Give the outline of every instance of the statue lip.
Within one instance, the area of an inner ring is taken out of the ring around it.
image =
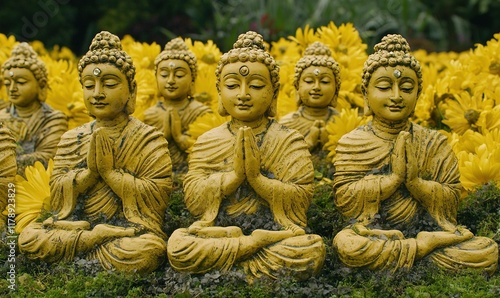
[[[17,94],[9,94],[9,97],[15,99],[16,99],[21,95]]]
[[[164,88],[167,89],[169,91],[173,91],[177,89],[177,87],[168,87]]]
[[[252,105],[244,104],[237,104],[236,107],[241,108],[248,108],[252,107]]]
[[[405,106],[403,105],[389,105],[388,108],[392,110],[396,109],[397,110],[401,110],[405,108]]]
[[[104,106],[109,105],[108,103],[98,102],[93,102],[95,103],[91,103],[91,105],[96,106]]]

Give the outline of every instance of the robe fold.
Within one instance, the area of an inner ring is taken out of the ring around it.
[[[455,224],[460,196],[460,176],[457,159],[447,142],[446,137],[437,131],[427,129],[415,124],[411,124],[411,144],[414,149],[415,156],[409,157],[417,160],[419,179],[436,182],[427,184],[432,188],[432,195],[417,201],[402,184],[393,195],[381,202],[380,198],[381,188],[381,177],[390,173],[390,159],[395,141],[381,139],[374,134],[369,125],[361,127],[343,136],[338,143],[336,157],[334,163],[336,170],[334,178],[335,203],[340,212],[348,219],[353,220],[369,227],[376,222],[383,222],[390,229],[402,230],[404,235],[409,236],[405,231],[423,231],[427,228],[419,225],[421,214],[429,215],[438,231],[447,222]],[[410,268],[414,263],[418,244],[414,238],[398,240],[373,238],[360,235],[352,225],[335,235],[333,243],[339,254],[341,261],[351,267],[366,267],[372,269],[387,269],[395,271],[400,268]],[[498,248],[496,242],[486,237],[475,237],[467,241],[434,251],[429,257],[438,265],[447,268],[482,268],[491,273],[495,271],[498,263]]]
[[[194,122],[197,118],[207,113],[212,113],[211,108],[193,99],[190,99],[188,104],[185,108],[177,109],[181,122],[181,132],[184,134],[188,134],[190,124]],[[167,123],[165,123],[170,117],[167,111],[167,107],[163,101],[159,101],[155,106],[151,107],[144,112],[144,123],[155,127],[164,133]],[[182,172],[187,170],[187,153],[178,146],[178,145],[171,136],[165,136],[168,142],[169,150],[171,157],[174,172]]]
[[[189,163],[189,170],[184,179],[185,202],[188,209],[195,217],[203,221],[215,223],[215,226],[239,226],[247,235],[254,229],[276,230],[296,226],[304,228],[307,224],[306,214],[312,199],[314,173],[307,145],[299,133],[283,126],[274,121],[270,121],[265,132],[256,136],[261,158],[261,174],[278,182],[272,190],[273,194],[272,203],[268,205],[245,181],[232,196],[224,197],[221,187],[223,175],[233,169],[234,153],[236,133],[231,131],[228,122],[211,130],[199,137],[193,148]],[[265,275],[272,277],[281,269],[291,270],[306,278],[318,272],[322,266],[325,255],[325,246],[320,236],[314,235],[294,236],[277,242],[259,250],[247,259],[241,260],[237,259],[239,244],[238,237],[219,237],[203,238],[189,233],[187,229],[178,229],[170,237],[167,245],[170,264],[175,270],[201,273],[213,270],[230,270],[234,265],[242,267],[250,276],[257,277]],[[241,226],[249,223],[252,218],[255,225],[251,228]],[[258,217],[268,213],[270,217]],[[221,219],[223,213],[225,218]]]
[[[127,124],[113,143],[114,167],[122,173],[121,188],[124,197],[120,197],[100,177],[97,183],[84,193],[77,193],[74,183],[76,175],[87,167],[87,154],[95,122],[85,124],[66,133],[62,136],[54,162],[54,168],[50,183],[51,189],[51,208],[56,211],[59,220],[88,221],[92,227],[98,224],[107,224],[123,227],[141,227],[143,234],[130,237],[120,237],[97,246],[83,257],[90,259],[98,259],[104,268],[126,271],[153,271],[165,260],[166,251],[165,234],[162,228],[168,199],[172,188],[171,165],[167,143],[161,133],[153,128],[130,116]],[[41,223],[35,222],[23,230],[19,237],[20,250],[31,258],[54,262],[62,260],[72,260],[75,256],[76,247],[83,230],[44,229]]]
[[[24,176],[24,170],[26,166],[31,165],[38,161],[47,166],[48,160],[54,157],[60,137],[68,130],[68,121],[65,114],[50,107],[49,105],[42,103],[41,107],[26,118],[18,116],[15,108],[10,107],[0,110],[0,122],[2,122],[11,130],[18,145],[17,154],[18,161],[22,160],[22,162],[18,162],[18,174]]]
[[[15,187],[9,187],[9,183],[14,183],[17,169],[16,162],[16,155],[15,151],[16,147],[15,141],[9,129],[0,124],[0,225],[3,226],[6,222],[6,218],[3,211],[4,211],[9,201],[7,200],[10,198],[15,198]],[[11,194],[9,197],[9,193]]]

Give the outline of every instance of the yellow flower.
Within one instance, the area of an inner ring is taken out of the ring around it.
[[[351,103],[352,106],[361,108],[365,105],[360,91],[361,79],[361,75],[364,63],[368,56],[366,52],[367,46],[362,40],[358,32],[351,23],[341,24],[338,28],[332,21],[326,26],[318,27],[317,34],[321,41],[327,45],[332,51],[332,57],[339,63],[340,67],[341,86],[340,90],[348,92],[344,98]]]
[[[303,30],[301,29],[303,28],[297,28],[295,36],[289,36],[288,38],[291,40],[296,42],[300,46],[302,50],[305,50],[307,47],[309,45],[316,41],[320,41],[318,37],[315,33],[313,28],[312,28],[307,24]]]
[[[429,122],[431,119],[432,114],[435,108],[435,104],[434,95],[435,97],[434,89],[432,85],[428,85],[422,92],[416,104],[415,109],[413,120],[418,123],[424,126],[429,126]]]
[[[1,65],[10,57],[11,53],[12,50],[17,43],[18,43],[13,35],[8,36],[8,37],[4,34],[0,33],[0,65]]]
[[[138,68],[136,74],[135,78],[137,83],[137,91],[135,111],[132,115],[142,121],[144,118],[144,111],[155,104],[159,100],[157,96],[157,88],[155,75],[153,70],[146,68]]]
[[[475,153],[468,153],[465,151],[460,152],[458,156],[459,160],[459,167],[461,175],[460,179],[463,187],[468,191],[472,191],[477,187],[493,181],[498,185],[500,185],[500,149],[497,148],[493,149],[488,148],[487,144],[483,144],[476,148]]]
[[[230,117],[222,117],[216,112],[212,113],[207,113],[197,118],[194,122],[189,125],[189,133],[195,140],[204,133],[212,129],[217,127],[230,120]]]
[[[61,47],[58,45],[54,45],[54,46],[50,52],[50,57],[54,60],[65,60],[72,61],[76,63],[78,62],[78,60],[74,53],[69,48],[65,47],[66,46]]]
[[[480,128],[483,133],[497,129],[500,129],[500,105],[496,105],[493,109],[484,111],[480,116],[477,122],[477,124]]]
[[[16,233],[20,233],[27,225],[37,219],[42,210],[50,211],[50,192],[49,181],[53,168],[53,161],[49,160],[47,169],[38,161],[32,166],[28,166],[25,170],[26,179],[19,175],[16,176],[16,204],[15,213],[16,227],[15,229]]]
[[[296,42],[282,38],[281,38],[276,42],[271,43],[270,53],[280,65],[283,63],[287,63],[287,61],[292,62],[291,64],[293,65],[301,58],[301,53],[304,49],[299,46]]]
[[[47,56],[40,58],[45,62],[48,72],[49,85],[50,89],[49,89],[46,102],[53,108],[62,112],[67,116],[69,121],[68,125],[70,129],[77,127],[91,120],[84,105],[82,88],[78,78],[78,74],[76,65],[73,61],[65,60],[54,60]]]
[[[217,110],[218,100],[218,95],[216,87],[216,79],[215,72],[216,64],[203,64],[198,64],[197,78],[196,79],[194,89],[194,98],[199,101],[210,107],[214,110]]]
[[[214,44],[212,40],[209,40],[205,43],[198,41],[193,41],[189,38],[184,39],[184,40],[188,47],[194,54],[197,59],[197,64],[203,64],[214,65],[216,66],[222,54],[219,48]]]
[[[134,42],[126,41],[123,47],[124,51],[132,58],[133,62],[137,69],[147,69],[154,70],[154,63],[155,59],[161,51],[161,46],[154,42],[151,44],[138,42]]]
[[[450,98],[441,103],[440,108],[444,113],[444,119],[442,122],[450,127],[454,131],[462,135],[467,129],[478,130],[478,125],[477,123],[482,112],[493,109],[493,100],[486,98],[479,93],[476,93],[471,96],[469,92],[463,91],[454,95],[454,98]]]
[[[329,138],[328,142],[324,145],[323,149],[329,152],[327,156],[332,161],[336,154],[335,150],[337,146],[338,142],[342,136],[353,130],[359,126],[368,123],[371,119],[371,117],[363,117],[359,115],[358,107],[353,109],[345,109],[341,111],[339,115],[334,116],[334,120],[326,125],[326,129],[329,135],[328,138]]]

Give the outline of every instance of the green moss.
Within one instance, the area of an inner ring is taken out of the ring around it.
[[[255,280],[253,284],[247,284],[244,273],[236,269],[228,273],[214,272],[196,275],[176,272],[170,268],[167,262],[155,272],[148,274],[127,274],[103,270],[96,261],[77,260],[71,263],[49,264],[31,261],[18,253],[16,259],[16,283],[18,287],[16,291],[9,290],[7,279],[0,279],[0,297],[178,297],[260,297],[264,298],[291,297],[474,297],[488,298],[500,296],[500,275],[498,271],[491,277],[484,276],[481,272],[467,270],[456,273],[446,272],[434,266],[428,261],[420,261],[408,272],[401,271],[394,273],[350,269],[341,265],[332,245],[332,238],[345,224],[334,207],[332,188],[329,183],[318,183],[308,215],[310,232],[321,235],[326,245],[327,254],[323,269],[319,275],[306,281],[298,281],[284,273],[278,281],[265,278]],[[485,185],[465,199],[459,211],[459,223],[463,223],[477,234],[490,235],[498,242],[498,231],[500,190],[493,185]],[[177,181],[174,186],[167,215],[169,226],[165,228],[170,231],[190,224],[193,219],[184,206],[181,185]],[[5,231],[0,241],[0,275],[6,276],[9,268],[6,237]]]

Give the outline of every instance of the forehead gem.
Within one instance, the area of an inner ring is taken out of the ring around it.
[[[12,77],[14,76],[14,72],[13,71],[9,71],[8,74],[11,78]]]
[[[175,66],[176,65],[172,62],[170,62],[169,65],[170,68],[174,68]]]
[[[94,68],[93,73],[95,76],[99,76],[100,75],[102,71],[98,68],[96,68],[98,67]]]
[[[320,73],[320,70],[318,69],[314,69],[313,72],[317,77]]]
[[[393,75],[397,78],[399,78],[401,75],[401,71],[397,69],[395,71],[394,69]]]
[[[249,74],[249,70],[248,66],[244,65],[240,67],[239,72],[242,76],[247,76]]]

